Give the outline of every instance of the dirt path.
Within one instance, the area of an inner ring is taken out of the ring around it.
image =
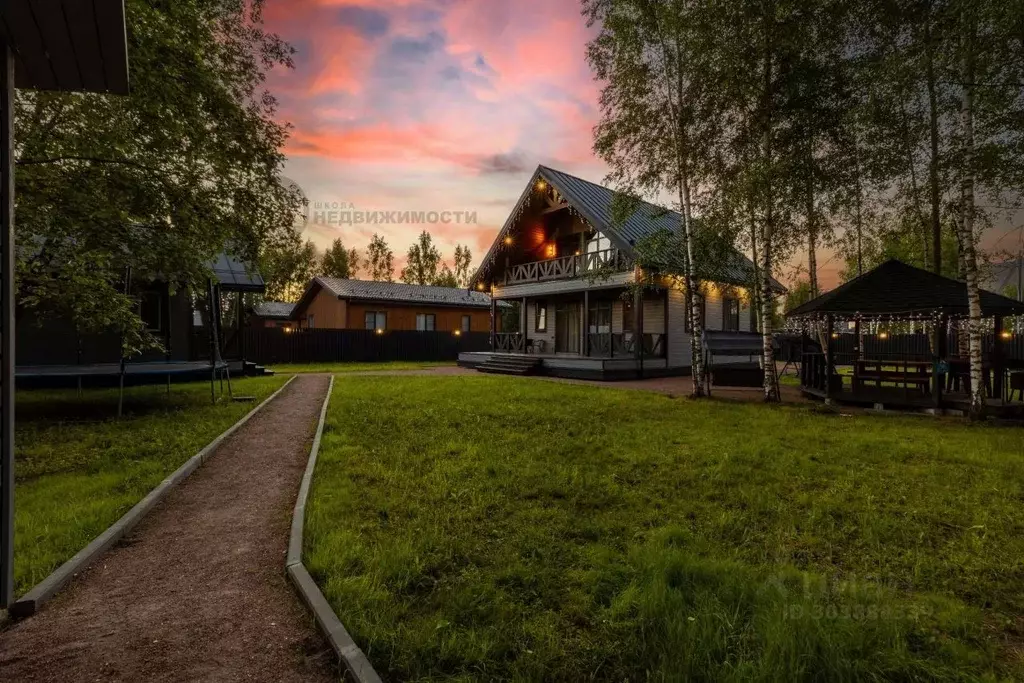
[[[334,681],[333,660],[285,577],[284,562],[290,518],[318,415],[329,381],[327,376],[298,376],[287,389],[222,446],[215,455],[169,496],[125,540],[36,615],[0,634],[0,681]]]

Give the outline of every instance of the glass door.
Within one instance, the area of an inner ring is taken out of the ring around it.
[[[580,305],[578,301],[569,303],[561,303],[556,306],[555,326],[556,330],[555,349],[556,353],[571,353],[580,354]]]

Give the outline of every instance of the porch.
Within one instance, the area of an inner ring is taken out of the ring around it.
[[[599,357],[564,354],[538,354],[518,352],[468,352],[459,354],[458,365],[466,368],[477,369],[499,358],[518,359],[533,361],[531,374],[545,376],[587,380],[629,380],[644,377],[660,377],[688,374],[689,368],[669,368],[665,358],[646,357],[639,359],[627,357]]]
[[[503,299],[511,304],[502,312],[497,309],[498,296],[493,302],[495,314],[492,318],[490,355],[460,354],[460,363],[471,367],[483,364],[489,356],[532,357],[537,373],[584,378],[638,377],[650,372],[664,372],[667,368],[668,349],[667,344],[668,294],[666,290],[630,294],[623,286],[603,289]]]

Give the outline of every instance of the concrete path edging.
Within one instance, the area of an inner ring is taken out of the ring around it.
[[[261,410],[283,392],[295,380],[295,375],[276,391],[167,477],[126,513],[91,542],[11,605],[8,616],[15,619],[28,617],[36,613],[41,605],[50,599],[77,574],[87,568],[101,555],[122,538],[135,526],[180,483],[188,477],[214,454],[220,445],[254,417]]]
[[[285,568],[296,590],[313,615],[318,626],[343,665],[347,677],[359,683],[381,683],[381,679],[366,656],[349,634],[302,562],[302,555],[305,511],[318,455],[327,412],[334,385],[333,374],[324,400],[306,468],[302,480],[294,509]]]

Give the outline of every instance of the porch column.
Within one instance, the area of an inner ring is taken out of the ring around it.
[[[582,318],[582,333],[583,335],[581,348],[583,356],[588,357],[590,352],[589,345],[589,290],[584,290]]]
[[[527,333],[527,298],[523,297],[521,301],[520,320],[520,331],[522,342],[522,351],[526,353]]]
[[[834,326],[834,318],[832,314],[828,314],[825,319],[826,329],[825,333],[826,343],[826,379],[825,391],[827,400],[830,400],[832,396],[832,378],[834,371],[833,337],[832,333]]]
[[[638,362],[642,362],[642,343],[643,339],[642,328],[642,290],[638,289],[634,292],[633,305],[634,352],[635,358]]]
[[[496,322],[497,311],[496,306],[496,301],[492,294],[490,301],[490,347],[493,352],[495,350]]]
[[[991,356],[991,363],[993,376],[992,381],[992,388],[993,398],[1003,399],[1004,370],[1003,355],[1003,342],[1002,338],[1003,328],[1003,317],[997,314],[994,318],[994,331],[993,348]]]
[[[942,404],[943,381],[944,377],[939,371],[939,366],[940,362],[944,361],[946,356],[946,315],[941,315],[933,330],[933,405],[936,410],[940,409]]]

